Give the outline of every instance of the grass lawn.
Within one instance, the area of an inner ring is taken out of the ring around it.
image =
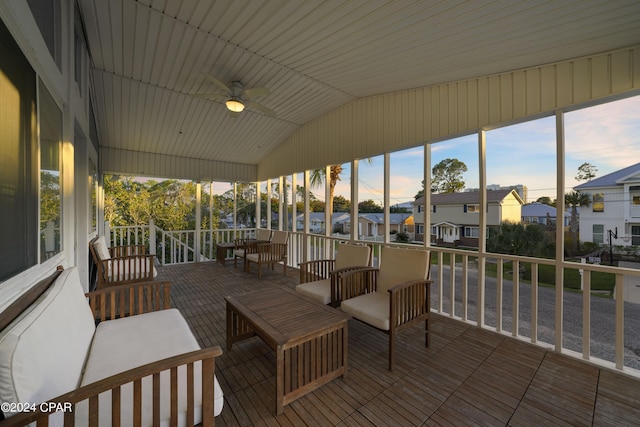
[[[615,284],[615,276],[609,273],[593,272],[591,275],[591,290],[601,296],[607,292],[604,296],[612,297]],[[555,266],[547,265],[538,265],[538,279],[541,286],[555,287]],[[578,269],[564,269],[564,288],[570,290],[580,291],[581,277]],[[524,267],[521,278],[525,282],[530,282],[531,278],[531,263],[523,263]],[[513,278],[511,261],[503,263],[503,270],[504,278],[510,280]],[[486,263],[486,275],[490,277],[497,277],[497,264],[491,263]],[[450,254],[444,252],[443,257],[443,264],[448,266],[450,262]],[[432,264],[437,264],[437,256],[432,256]],[[461,262],[462,256],[456,255],[456,263]],[[474,258],[470,256],[470,261]]]

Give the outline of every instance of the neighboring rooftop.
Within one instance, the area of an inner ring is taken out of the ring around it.
[[[640,162],[635,164],[599,177],[574,187],[575,190],[581,190],[590,188],[613,187],[620,185],[618,181],[622,179],[626,178],[635,174],[640,174]],[[640,175],[637,179],[640,180]]]

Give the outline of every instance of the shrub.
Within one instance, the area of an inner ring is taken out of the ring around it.
[[[403,232],[397,232],[395,241],[398,242],[409,242],[409,236],[407,233]]]

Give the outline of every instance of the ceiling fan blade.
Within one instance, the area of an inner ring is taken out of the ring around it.
[[[276,117],[277,115],[274,111],[258,103],[250,101],[244,101],[245,104],[250,107],[268,116],[272,117]]]
[[[225,101],[230,98],[229,97],[229,96],[225,94],[209,93],[207,94],[191,94],[191,96],[204,99]]]
[[[230,88],[217,78],[210,74],[208,74],[204,73],[205,78],[207,79],[226,92],[230,92]]]
[[[253,88],[245,89],[243,92],[244,97],[247,98],[251,98],[263,96],[268,95],[270,92],[267,88],[263,87],[256,87],[258,88]]]

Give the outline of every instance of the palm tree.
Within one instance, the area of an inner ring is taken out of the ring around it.
[[[326,208],[331,215],[333,212],[333,203],[336,183],[340,180],[340,176],[343,171],[343,168],[341,164],[330,165],[329,186],[329,190],[330,190],[328,203],[326,204]],[[324,181],[326,173],[326,169],[318,169],[311,172],[310,177],[310,184],[311,188],[319,188]],[[369,164],[373,163],[373,158],[367,158],[363,160]]]
[[[336,183],[340,180],[340,176],[343,171],[342,164],[330,165],[329,184],[329,199],[326,207],[331,215],[333,212],[333,202]],[[313,172],[310,175],[310,184],[311,188],[319,188],[324,181],[326,173],[326,169],[319,169],[311,171]]]
[[[565,203],[567,206],[571,206],[570,230],[572,238],[572,250],[575,255],[578,249],[578,238],[577,234],[578,228],[578,218],[577,209],[578,207],[589,206],[591,203],[591,198],[589,194],[578,191],[571,191],[565,195]]]

